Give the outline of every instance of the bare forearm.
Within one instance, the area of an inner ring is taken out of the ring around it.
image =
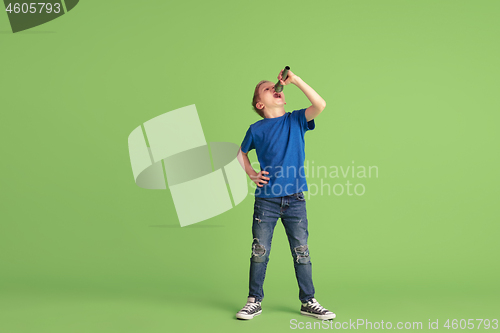
[[[248,157],[247,154],[243,154],[240,148],[237,157],[240,164],[247,174],[251,179],[255,178],[257,176],[257,172],[255,171],[251,165]]]
[[[326,106],[326,103],[322,97],[312,88],[299,77],[295,76],[293,81],[292,83],[296,85],[306,96],[310,101],[313,107],[319,110],[323,110]]]

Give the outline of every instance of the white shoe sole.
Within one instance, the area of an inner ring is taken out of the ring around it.
[[[301,310],[301,314],[304,315],[309,316],[322,320],[334,319],[337,316],[334,313],[326,315],[317,315],[310,313],[302,311]]]
[[[247,320],[252,319],[256,316],[261,314],[262,312],[262,310],[259,311],[254,314],[250,315],[249,315],[238,313],[237,312],[236,316],[238,319],[242,319]]]

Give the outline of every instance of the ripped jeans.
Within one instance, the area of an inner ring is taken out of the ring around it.
[[[262,301],[264,296],[263,285],[267,266],[271,249],[271,245],[273,234],[278,218],[280,218],[284,226],[289,243],[294,265],[297,280],[299,288],[299,298],[302,303],[314,297],[315,290],[313,286],[311,264],[307,242],[308,236],[308,225],[305,200],[303,192],[299,192],[291,195],[281,197],[269,198],[263,198],[255,197],[252,231],[253,235],[252,251],[250,268],[249,297],[255,297],[257,301]]]

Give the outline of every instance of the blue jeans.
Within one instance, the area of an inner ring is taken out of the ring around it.
[[[295,272],[299,288],[299,298],[303,303],[314,297],[315,290],[313,286],[311,264],[307,242],[308,236],[308,225],[305,200],[303,192],[299,192],[291,195],[281,197],[269,198],[263,198],[255,197],[252,231],[253,235],[252,251],[250,269],[249,296],[255,297],[257,301],[262,301],[264,296],[263,285],[267,266],[271,249],[272,235],[278,219],[280,217],[283,224],[287,235],[294,264]]]

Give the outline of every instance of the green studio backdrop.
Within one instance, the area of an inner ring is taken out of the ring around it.
[[[318,302],[338,314],[333,324],[357,321],[404,323],[421,322],[423,332],[435,321],[444,332],[446,320],[473,320],[476,331],[481,319],[487,320],[500,319],[499,227],[498,124],[500,5],[498,1],[264,1],[185,1],[109,2],[84,0],[66,14],[36,27],[13,33],[6,11],[0,17],[2,177],[0,251],[0,332],[269,332],[293,330],[293,325],[320,322],[299,315],[298,289],[283,225],[277,222],[264,289],[263,314],[251,321],[236,321],[235,314],[246,302],[252,238],[253,183],[248,180],[248,195],[240,204],[210,219],[181,228],[169,190],[142,189],[135,184],[127,144],[129,134],[144,122],[172,110],[195,104],[206,141],[240,144],[249,125],[261,119],[250,107],[254,86],[262,79],[274,81],[285,64],[326,99],[326,109],[315,119],[316,129],[306,133],[306,161],[309,165],[307,203],[313,276]],[[286,112],[309,106],[309,101],[296,86],[285,86]],[[367,169],[366,177],[358,177],[359,166]],[[193,200],[192,210],[205,204]],[[258,161],[253,150],[249,160]]]

